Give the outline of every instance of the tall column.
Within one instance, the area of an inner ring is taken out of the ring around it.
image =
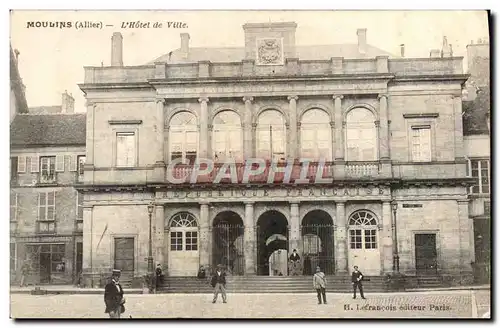
[[[290,220],[290,236],[289,253],[295,248],[302,255],[302,249],[300,241],[300,227],[299,206],[299,202],[290,202],[290,211],[291,215]]]
[[[335,250],[336,268],[336,272],[340,274],[346,274],[348,271],[348,263],[347,258],[348,253],[347,240],[347,236],[348,228],[346,224],[345,209],[345,202],[336,202],[336,231]]]
[[[164,260],[164,255],[165,245],[164,241],[165,235],[164,228],[165,224],[164,215],[164,204],[155,204],[155,215],[154,234],[154,240],[155,258],[156,262],[161,264],[164,269],[167,265]]]
[[[198,101],[200,102],[200,135],[199,139],[200,153],[200,158],[208,158],[208,142],[209,138],[208,133],[208,106],[209,98],[205,97],[201,97]]]
[[[208,203],[201,203],[200,206],[200,265],[205,266],[210,264],[210,242],[209,219],[209,208]]]
[[[255,261],[256,255],[256,236],[255,232],[254,211],[254,202],[245,202],[245,215],[244,222],[245,226],[244,237],[244,247],[245,269],[245,275],[255,275],[256,273]]]
[[[459,227],[460,253],[460,273],[462,281],[462,284],[470,284],[472,281],[472,269],[471,264],[474,260],[474,241],[472,236],[471,238],[471,229],[473,232],[473,219],[469,218],[468,204],[468,200],[464,199],[465,200],[457,200],[458,210]]]
[[[96,104],[87,101],[87,108],[86,121],[87,119],[86,126],[87,126],[86,131],[86,164],[94,165],[94,129],[95,129],[94,125],[94,121]]]
[[[157,118],[156,123],[156,145],[157,145],[155,157],[154,174],[154,178],[156,182],[164,182],[165,178],[165,147],[164,136],[165,130],[164,113],[164,109],[165,99],[156,99],[156,114]]]
[[[391,273],[393,264],[393,240],[391,232],[392,220],[391,203],[388,201],[384,201],[382,204],[382,230],[380,236],[379,236],[382,247],[382,269],[384,273]]]
[[[93,262],[93,244],[97,242],[93,240],[96,238],[93,234],[93,206],[84,205],[83,210],[83,241],[82,268],[83,273],[84,277],[84,284],[89,287],[93,286],[92,285],[94,267]]]
[[[297,104],[298,96],[288,96],[289,104],[290,129],[289,139],[288,143],[289,147],[289,158],[295,159],[297,156],[297,149],[298,145],[297,134]]]
[[[332,151],[331,158],[333,162],[335,160],[336,144],[338,142],[335,137],[336,130],[335,129],[336,126],[335,121],[331,121],[330,123],[331,131],[331,136],[332,142],[331,149]]]
[[[380,152],[380,159],[389,159],[390,157],[389,137],[388,122],[388,106],[387,95],[381,93],[378,97],[380,109],[380,119],[379,138],[380,142],[379,146]]]
[[[243,99],[245,105],[244,120],[243,124],[244,136],[244,159],[253,158],[252,131],[252,118],[253,110],[252,103],[254,98],[250,96],[244,96]]]
[[[345,146],[344,142],[343,123],[342,103],[343,95],[333,95],[334,103],[334,107],[335,129],[335,160],[344,161],[344,150]]]
[[[341,179],[345,177],[345,159],[344,150],[345,146],[344,135],[345,123],[343,119],[342,107],[342,103],[343,95],[333,95],[334,103],[334,132],[335,130],[334,139],[334,162],[334,174],[335,178]]]

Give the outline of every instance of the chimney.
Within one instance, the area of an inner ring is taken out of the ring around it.
[[[441,53],[441,57],[451,57],[451,50],[447,40],[447,38],[445,35],[443,38],[442,50]]]
[[[439,49],[431,49],[430,54],[430,58],[440,58],[441,54],[441,53]]]
[[[365,55],[367,51],[367,29],[365,28],[361,29],[359,29],[357,30],[358,42],[358,50],[360,54]]]
[[[74,103],[75,101],[71,94],[68,94],[66,89],[65,91],[62,95],[62,101],[61,112],[64,113],[74,113]]]
[[[400,44],[400,49],[401,57],[404,57],[405,55],[405,44]]]
[[[181,52],[184,59],[187,59],[189,56],[189,45],[190,35],[187,33],[182,33],[180,34],[181,40]]]
[[[111,39],[112,40],[111,59],[111,66],[123,66],[123,38],[120,32],[114,32]]]

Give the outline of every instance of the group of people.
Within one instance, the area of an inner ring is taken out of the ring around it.
[[[110,318],[120,318],[121,314],[125,312],[125,299],[123,295],[123,289],[119,283],[119,279],[121,274],[120,270],[113,270],[111,280],[105,287],[104,299],[106,307],[105,312],[109,314]],[[212,303],[216,303],[220,292],[223,303],[227,303],[226,286],[226,274],[222,265],[219,264],[211,277],[210,283],[214,291]],[[321,268],[317,265],[315,274],[313,276],[313,288],[317,291],[318,304],[327,304],[326,293],[327,284],[326,275],[322,272]],[[351,278],[353,289],[353,299],[356,299],[356,293],[358,289],[362,299],[365,299],[363,289],[363,284],[364,276],[359,270],[358,266],[354,266]],[[206,273],[204,267],[199,269],[198,278],[206,278]],[[157,276],[162,275],[161,266],[156,272]]]

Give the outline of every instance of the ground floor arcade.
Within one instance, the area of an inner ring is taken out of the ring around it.
[[[195,276],[200,266],[210,267],[222,263],[234,275],[291,275],[287,260],[291,250],[296,249],[301,259],[299,274],[310,274],[318,264],[327,274],[348,274],[355,264],[367,275],[382,275],[393,272],[397,260],[400,272],[411,275],[448,273],[464,277],[471,274],[471,261],[474,256],[472,220],[469,219],[465,188],[456,187],[392,189],[388,186],[357,186],[337,188],[298,188],[203,190],[127,190],[107,192],[92,190],[85,192],[83,244],[83,259],[83,271],[87,276],[117,268],[137,277],[147,272],[147,259],[149,252],[149,229],[151,220],[151,249],[155,264],[160,263],[169,276]]]

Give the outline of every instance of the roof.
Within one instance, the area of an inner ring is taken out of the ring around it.
[[[489,134],[488,119],[490,116],[490,91],[489,87],[485,88],[479,88],[476,98],[472,101],[464,101],[462,105],[463,121],[463,135],[470,135]]]
[[[295,47],[296,57],[301,60],[328,60],[333,57],[342,57],[350,59],[371,58],[378,56],[388,56],[392,58],[397,57],[395,55],[373,46],[367,44],[366,54],[360,54],[357,44],[335,44],[333,45],[322,45],[300,46]],[[203,61],[218,62],[238,62],[245,59],[245,47],[202,48],[201,48],[189,48],[189,58],[184,60],[180,48],[161,56],[147,64],[153,64],[157,62],[164,62],[173,64]]]
[[[16,115],[11,125],[10,136],[11,146],[42,146],[75,145],[85,145],[86,141],[86,114],[78,113],[80,114],[50,114],[40,115],[26,114]]]
[[[53,106],[45,106],[29,107],[29,113],[34,114],[50,114],[61,113],[62,109],[62,106],[60,105],[57,105]]]
[[[10,49],[10,78],[11,88],[16,96],[16,111],[19,113],[28,113],[28,107],[23,84],[19,71],[16,56],[11,46]]]

